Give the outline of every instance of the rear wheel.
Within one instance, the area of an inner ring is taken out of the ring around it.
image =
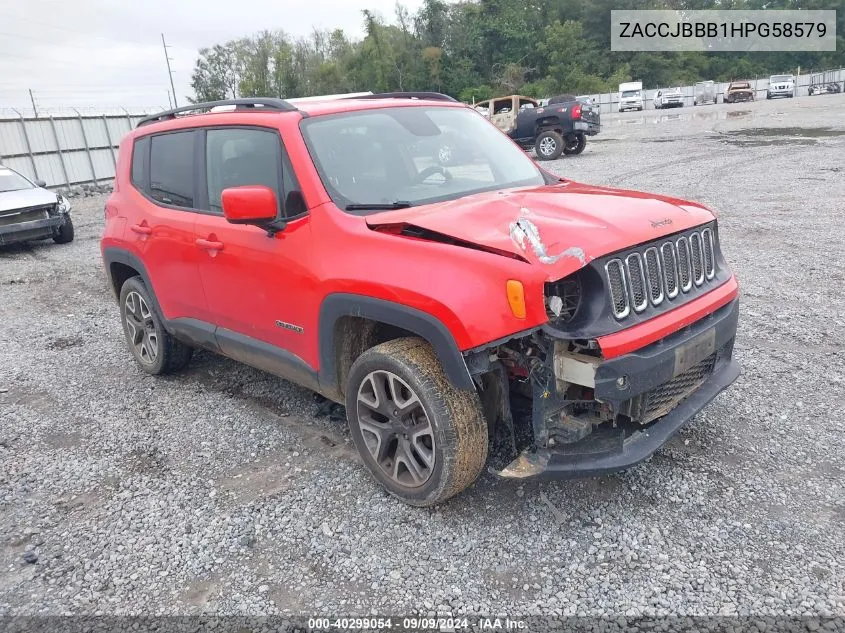
[[[548,130],[539,134],[535,141],[535,151],[539,160],[553,160],[559,158],[564,149],[564,144],[563,139],[560,134],[552,130]]]
[[[346,409],[351,436],[366,466],[387,491],[406,503],[417,506],[429,506],[445,501],[471,485],[480,474],[487,459],[488,443],[487,426],[476,391],[460,390],[451,384],[430,345],[419,338],[401,338],[381,344],[368,350],[356,360],[350,372],[346,396]]]
[[[164,328],[160,318],[156,313],[150,293],[140,277],[136,276],[129,279],[123,284],[120,295],[121,318],[126,339],[129,348],[135,360],[144,372],[155,375],[171,373],[182,369],[189,363],[192,353],[192,348],[171,336]]]
[[[569,135],[565,138],[566,144],[564,148],[563,153],[567,155],[577,155],[583,152],[586,145],[586,136],[582,133],[576,133]]]

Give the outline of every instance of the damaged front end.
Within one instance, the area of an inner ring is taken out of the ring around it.
[[[545,298],[549,320],[546,325],[467,353],[467,363],[476,380],[490,425],[504,424],[515,459],[495,474],[508,478],[591,476],[625,469],[648,457],[740,374],[732,354],[738,314],[736,283],[720,255],[715,223],[595,260],[567,279],[546,284]],[[641,332],[644,345],[622,354],[608,354],[602,342],[625,330]],[[669,333],[653,341],[657,325]],[[708,307],[692,319],[692,308]],[[531,403],[520,416],[518,403]]]

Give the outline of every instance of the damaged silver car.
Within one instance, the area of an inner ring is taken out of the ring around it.
[[[0,165],[0,245],[52,238],[58,244],[70,243],[74,237],[74,229],[70,214],[71,207],[69,202],[63,195],[49,191],[42,180],[31,181],[13,169]]]

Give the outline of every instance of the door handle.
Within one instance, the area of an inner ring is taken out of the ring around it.
[[[198,238],[195,242],[197,246],[207,250],[214,251],[218,251],[223,250],[224,246],[223,242],[204,239]]]
[[[140,235],[151,235],[152,231],[152,228],[145,224],[137,224],[135,225],[131,225],[130,228],[132,231]]]

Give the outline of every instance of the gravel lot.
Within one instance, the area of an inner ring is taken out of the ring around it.
[[[584,155],[557,161],[550,168],[576,180],[670,194],[702,201],[718,212],[724,250],[743,286],[742,313],[736,353],[745,374],[652,459],[623,474],[573,482],[515,484],[484,475],[473,488],[438,509],[407,508],[381,491],[358,462],[344,422],[318,413],[319,404],[309,392],[273,377],[202,352],[182,375],[157,380],[139,373],[125,348],[116,304],[106,286],[98,249],[104,196],[75,200],[76,241],[64,247],[46,243],[0,251],[0,614],[357,614],[460,613],[661,615],[666,614],[845,615],[845,242],[841,234],[845,211],[845,94],[779,101],[607,116],[604,133],[589,142]]]

